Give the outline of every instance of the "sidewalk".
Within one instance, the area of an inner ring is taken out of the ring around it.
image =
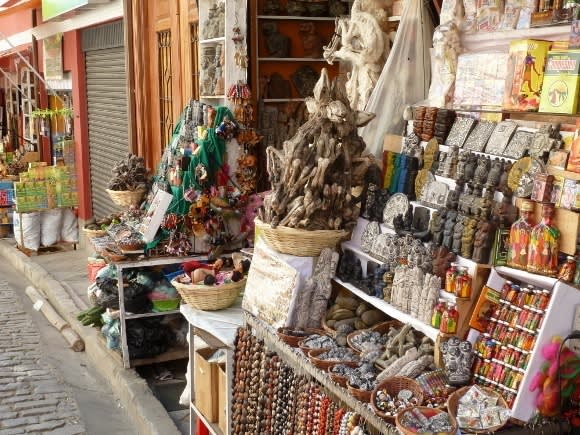
[[[38,256],[28,257],[14,247],[14,242],[3,238],[0,242],[0,258],[4,259],[46,294],[48,300],[59,313],[83,339],[85,343],[85,352],[101,375],[109,380],[113,391],[127,411],[135,427],[140,434],[163,435],[180,435],[180,432],[160,402],[155,398],[146,382],[132,369],[124,369],[113,359],[99,338],[100,333],[94,328],[83,327],[76,319],[78,309],[64,287],[67,285],[88,304],[87,290],[88,284],[86,265],[89,252],[83,249],[52,253]]]

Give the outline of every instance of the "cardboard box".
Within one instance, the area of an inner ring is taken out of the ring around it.
[[[227,429],[227,414],[226,416],[228,402],[227,397],[227,381],[226,368],[225,364],[219,364],[218,371],[218,425],[223,434],[230,433]]]
[[[539,110],[542,112],[571,114],[575,114],[577,110],[578,98],[578,91],[580,87],[580,51],[551,51],[548,53],[543,83]]]
[[[537,111],[540,104],[540,96],[544,75],[544,68],[548,51],[551,45],[551,41],[545,41],[526,39],[513,41],[510,45],[506,78],[505,83],[504,102],[503,107],[506,110],[523,111]]]
[[[211,363],[207,360],[215,353],[215,350],[210,348],[203,348],[195,351],[194,358],[194,383],[195,405],[210,423],[214,423],[218,421],[218,364]]]

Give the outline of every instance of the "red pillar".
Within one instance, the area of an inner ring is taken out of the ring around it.
[[[72,96],[74,112],[74,126],[75,154],[77,178],[77,186],[79,197],[79,219],[89,219],[92,215],[92,211],[89,157],[88,124],[84,52],[82,52],[82,47],[81,30],[67,32],[72,35],[66,35],[70,40],[71,44],[74,49],[64,55],[71,55],[72,59],[69,59],[71,67],[72,79]]]

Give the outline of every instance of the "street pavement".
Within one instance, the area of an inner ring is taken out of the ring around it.
[[[19,434],[23,433],[69,435],[82,434],[133,434],[137,432],[130,427],[126,413],[108,387],[106,381],[98,376],[84,353],[77,353],[70,350],[62,337],[48,322],[41,313],[34,311],[31,302],[24,293],[24,288],[30,284],[8,265],[0,263],[0,435]]]

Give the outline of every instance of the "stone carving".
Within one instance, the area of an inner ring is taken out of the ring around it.
[[[292,81],[299,95],[304,98],[312,96],[313,89],[317,82],[319,78],[319,74],[311,67],[306,64],[298,69],[291,75]]]
[[[471,258],[472,254],[475,233],[477,228],[478,223],[478,219],[473,217],[465,218],[465,222],[462,235],[461,242],[461,248],[460,252],[462,257],[467,258]]]
[[[290,39],[285,35],[281,34],[278,30],[277,24],[273,22],[265,22],[262,26],[262,32],[265,39],[265,43],[269,57],[281,58],[285,58],[289,57],[290,49]]]
[[[446,218],[444,226],[443,235],[443,244],[448,250],[452,249],[454,229],[458,215],[457,211],[453,210],[449,210],[446,214]]]
[[[471,378],[471,368],[473,363],[474,357],[470,341],[462,341],[456,337],[452,337],[440,345],[440,349],[443,356],[446,377],[449,384],[453,386],[460,386],[468,384]]]
[[[495,232],[495,226],[489,221],[485,220],[481,220],[478,225],[474,238],[472,260],[478,263],[488,263],[493,243],[493,239]]]
[[[444,23],[435,29],[433,36],[432,67],[432,80],[429,92],[429,104],[435,107],[445,107],[452,101],[455,78],[455,74],[457,70],[457,59],[461,49],[459,31],[455,23]]]
[[[443,240],[443,227],[444,225],[445,211],[434,211],[432,215],[429,227],[432,239],[432,242],[436,245],[441,245]]]
[[[316,30],[315,23],[313,22],[304,22],[299,25],[299,34],[301,38],[304,52],[304,57],[313,58],[321,58],[323,50],[323,43],[321,37]]]
[[[461,248],[465,219],[464,215],[458,215],[453,231],[452,240],[453,240],[451,248],[454,253],[458,254],[461,252]]]

